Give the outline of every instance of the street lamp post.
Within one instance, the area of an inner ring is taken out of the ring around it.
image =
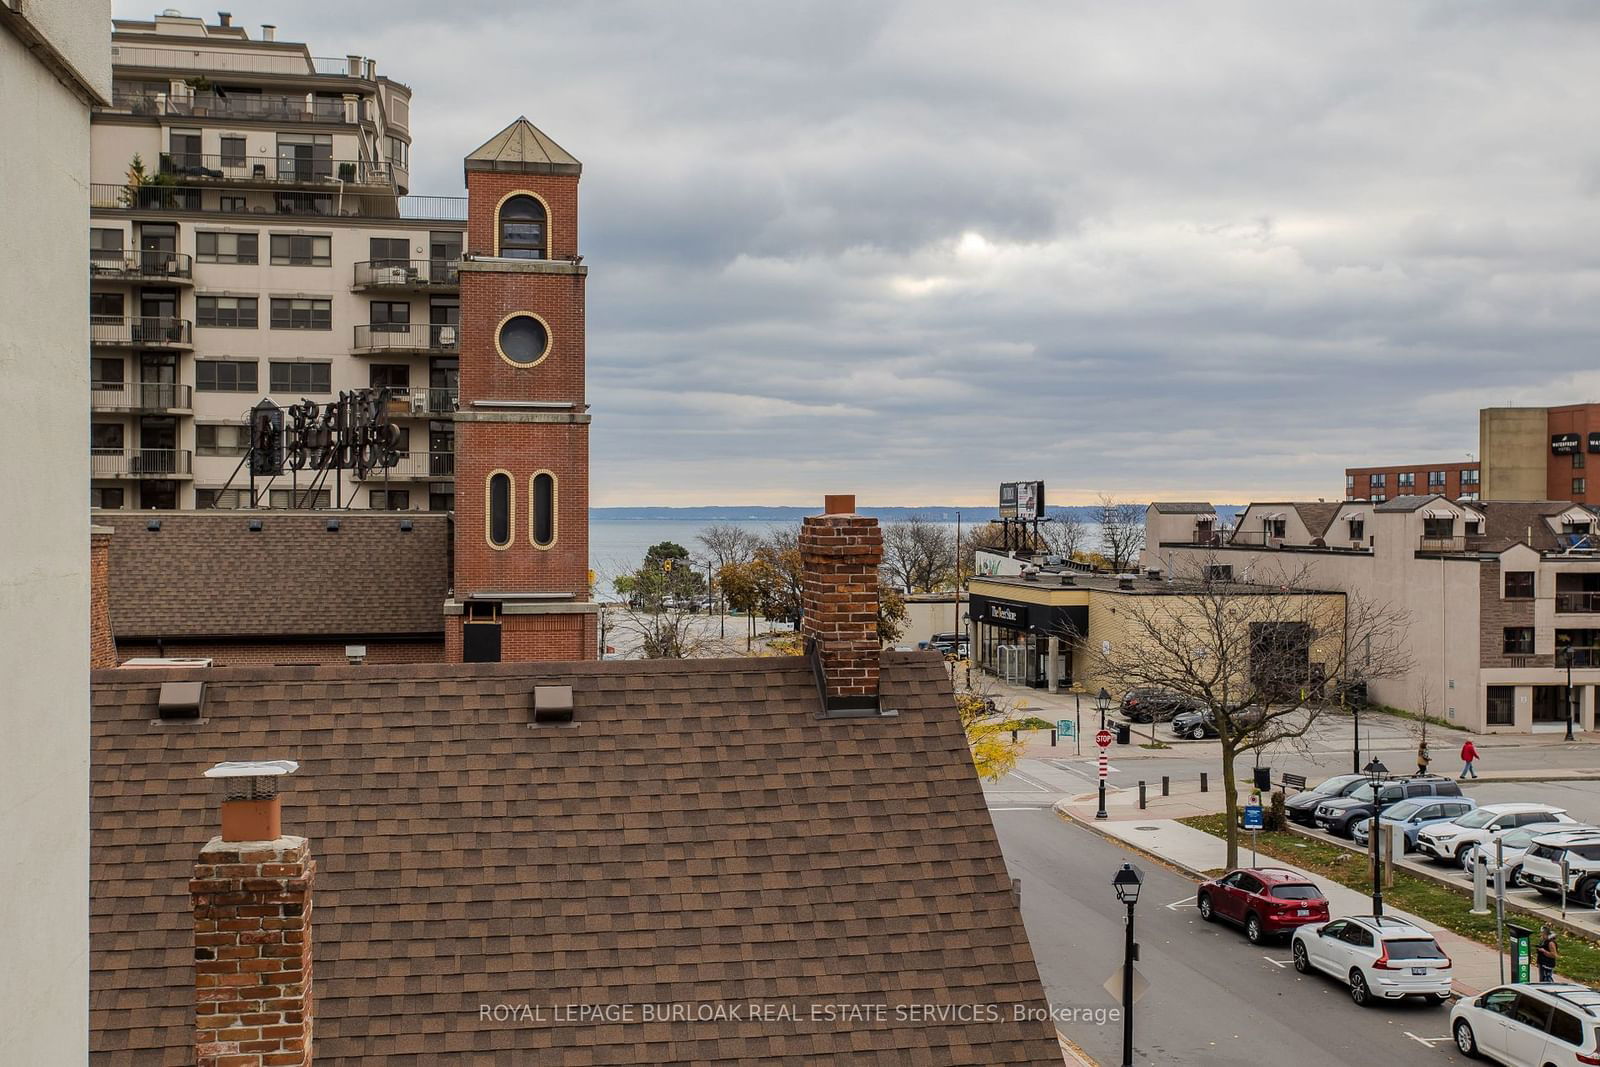
[[[1127,910],[1125,930],[1125,955],[1122,979],[1123,1019],[1123,1046],[1122,1067],[1132,1067],[1133,1059],[1133,965],[1137,955],[1137,947],[1134,938],[1134,916],[1135,908],[1142,886],[1142,873],[1137,867],[1125,862],[1113,878],[1113,887],[1119,901],[1125,904]]]
[[[1098,809],[1095,817],[1102,820],[1108,818],[1108,813],[1106,805],[1106,779],[1103,774],[1098,777]],[[1105,730],[1106,715],[1110,707],[1111,699],[1106,689],[1102,687],[1096,698],[1096,706],[1100,713],[1101,731]],[[1104,767],[1106,752],[1102,747],[1100,751],[1100,765]]]
[[[1368,834],[1371,847],[1373,882],[1372,892],[1373,916],[1381,918],[1383,914],[1381,854],[1379,850],[1380,820],[1382,813],[1379,794],[1383,778],[1387,776],[1388,768],[1375,756],[1364,769],[1373,790],[1373,812],[1368,825]]]
[[[1574,740],[1573,691],[1572,680],[1573,659],[1575,651],[1571,644],[1560,650],[1561,656],[1564,660],[1567,674],[1565,701],[1566,713],[1566,721],[1565,738],[1568,742]]]
[[[1352,714],[1353,730],[1352,773],[1360,773],[1360,745],[1359,722],[1359,708],[1357,703],[1350,701],[1349,706]],[[1349,700],[1347,692],[1341,691],[1341,703],[1345,703]]]

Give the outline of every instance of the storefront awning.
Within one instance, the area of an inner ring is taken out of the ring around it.
[[[1286,514],[1283,512],[1274,512],[1261,515],[1261,518],[1265,521],[1281,521],[1286,519]]]
[[[1574,508],[1563,513],[1557,517],[1556,522],[1563,525],[1575,525],[1592,524],[1595,520],[1595,515],[1585,510]]]
[[[1088,631],[1088,609],[1086,605],[1072,605],[1056,606],[1006,601],[978,594],[971,594],[969,616],[973,622],[1019,632],[1081,640]]]
[[[1194,517],[1197,523],[1216,523],[1219,519],[1218,514],[1214,513],[1198,514]]]

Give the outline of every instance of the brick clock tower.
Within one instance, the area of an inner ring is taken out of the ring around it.
[[[455,416],[456,498],[452,597],[446,602],[446,653],[450,662],[595,659],[597,607],[590,599],[588,576],[588,433],[590,420],[585,399],[585,268],[578,253],[577,196],[582,164],[522,117],[465,158],[468,211],[467,243],[460,270],[459,403]]]

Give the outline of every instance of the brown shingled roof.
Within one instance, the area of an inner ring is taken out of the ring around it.
[[[1326,534],[1328,527],[1341,507],[1341,502],[1297,502],[1292,505],[1312,537],[1321,537]]]
[[[246,637],[425,634],[443,632],[443,608],[448,586],[449,520],[436,513],[239,511],[210,510],[195,512],[96,512],[95,522],[115,528],[109,555],[109,600],[113,631],[119,640],[191,637]],[[326,530],[330,518],[339,522],[337,533]],[[252,519],[261,520],[261,531],[248,530]],[[159,521],[160,530],[146,529],[151,521]]]
[[[94,676],[92,818],[92,1041],[97,1064],[187,1064],[193,1039],[193,930],[186,878],[217,823],[217,801],[200,772],[219,759],[297,758],[302,769],[284,784],[284,832],[307,836],[319,867],[314,893],[315,1037],[318,1062],[395,1065],[441,1062],[470,1054],[523,1064],[789,1063],[1061,1064],[1050,1024],[1013,1021],[1009,1005],[1046,1006],[1041,985],[941,662],[922,653],[885,655],[881,696],[897,717],[825,721],[807,659],[220,669],[209,671],[204,723],[153,725],[158,685],[178,670],[102,671]],[[555,1004],[757,1003],[797,1005],[793,1022],[557,1023],[548,1019]],[[533,685],[572,684],[577,725],[529,727]],[[999,1022],[897,1020],[894,1005],[1004,1005]],[[810,1003],[889,1004],[885,1023],[812,1020]],[[545,1022],[480,1021],[481,1004],[545,1006]]]
[[[1502,551],[1513,544],[1523,543],[1538,551],[1554,551],[1563,547],[1546,520],[1575,508],[1581,511],[1586,509],[1569,501],[1475,501],[1466,506],[1481,512],[1485,519],[1482,540],[1473,539],[1472,548],[1488,551]]]

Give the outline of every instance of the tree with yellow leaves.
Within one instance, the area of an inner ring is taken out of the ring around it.
[[[968,740],[975,768],[980,778],[993,781],[1003,777],[1013,769],[1019,759],[1022,748],[1021,742],[1012,740],[1011,720],[989,695],[979,689],[965,688],[956,691],[957,709]]]

